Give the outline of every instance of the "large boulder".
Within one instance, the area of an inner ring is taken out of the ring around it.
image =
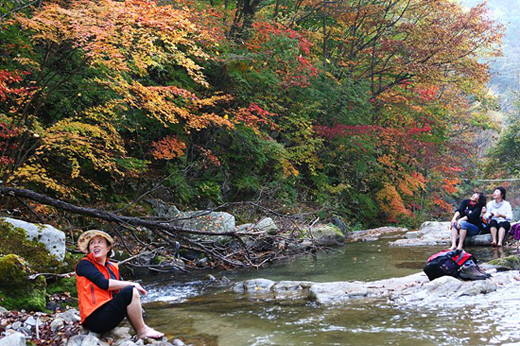
[[[24,230],[26,235],[29,240],[35,240],[44,244],[49,253],[55,256],[59,261],[63,261],[65,257],[65,233],[47,224],[35,224],[16,219],[5,217],[7,218],[0,218],[1,221],[8,223],[17,228],[20,228]]]
[[[332,224],[321,224],[311,228],[310,232],[312,237],[318,246],[335,246],[343,243],[345,239],[345,235],[341,231],[339,228]]]
[[[52,256],[50,252],[46,246],[35,238],[31,241],[26,232],[23,228],[15,227],[11,223],[0,220],[0,254],[15,254],[20,256],[27,262],[28,266],[32,270],[39,272],[53,272],[63,267],[64,262],[60,261],[56,256]]]
[[[182,212],[177,215],[177,219],[173,222],[180,227],[190,229],[214,233],[216,234],[220,233],[235,232],[235,217],[229,213],[223,212],[197,211],[191,211],[189,212]]]

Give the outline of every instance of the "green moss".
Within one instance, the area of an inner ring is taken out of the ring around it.
[[[72,278],[61,278],[57,281],[53,283],[50,283],[47,288],[47,293],[52,295],[53,294],[68,292],[72,294],[70,295],[77,296],[76,278],[74,277],[70,277]]]
[[[24,258],[30,268],[38,272],[53,272],[60,271],[63,265],[55,256],[50,255],[50,254],[43,244],[37,241],[32,241],[27,239],[25,231],[21,228],[17,228],[8,223],[0,221],[0,255],[16,254]]]
[[[15,310],[24,309],[30,311],[41,311],[45,309],[46,303],[46,282],[45,277],[41,276],[33,280],[26,279],[25,284],[19,286],[15,289],[2,287],[0,291],[0,305],[9,310]]]
[[[488,262],[490,264],[496,266],[500,266],[509,268],[513,270],[517,270],[520,269],[520,257],[519,257],[515,255],[512,255],[507,257],[495,259]]]
[[[2,279],[0,282],[0,287],[9,289],[10,288],[16,288],[19,286],[24,286],[27,282],[27,276],[31,273],[28,265],[25,260],[21,257],[15,254],[11,254],[4,256],[0,257],[0,276]]]

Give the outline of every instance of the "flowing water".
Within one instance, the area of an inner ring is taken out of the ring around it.
[[[319,306],[312,302],[299,300],[280,301],[243,296],[209,284],[203,277],[203,272],[188,276],[176,275],[150,276],[143,282],[149,291],[145,304],[148,324],[164,332],[170,337],[179,338],[187,344],[200,345],[396,345],[491,345],[520,344],[520,308],[520,292],[513,291],[493,299],[492,293],[484,301],[480,295],[470,305],[432,307],[399,305],[385,299],[359,300],[338,306]],[[404,276],[421,271],[428,256],[442,248],[427,247],[396,248],[388,246],[389,238],[377,241],[353,243],[327,253],[298,258],[260,270],[211,273],[218,278],[225,276],[233,282],[256,278],[276,280],[304,280],[320,282],[359,280],[368,281]],[[506,254],[495,249],[481,247],[466,249],[483,262]]]

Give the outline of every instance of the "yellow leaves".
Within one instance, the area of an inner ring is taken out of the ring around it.
[[[334,186],[332,185],[327,185],[326,188],[329,193],[335,195],[333,194],[338,194],[350,188],[351,186],[348,184],[342,183],[340,183]]]
[[[15,181],[37,184],[44,186],[44,187],[63,195],[68,195],[72,190],[65,185],[59,183],[54,179],[50,177],[46,169],[39,164],[26,164],[16,170],[10,178],[8,182]]]
[[[288,178],[292,176],[297,177],[298,177],[299,173],[299,169],[298,171],[291,162],[285,158],[281,158],[280,161],[283,172],[283,176],[286,178]]]

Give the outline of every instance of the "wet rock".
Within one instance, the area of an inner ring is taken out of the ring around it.
[[[209,274],[207,274],[204,278],[205,280],[213,282],[217,280],[216,279],[213,275]]]
[[[514,255],[509,256],[504,258],[500,258],[492,260],[488,263],[496,267],[500,267],[503,269],[520,269],[520,257],[519,257],[515,255]]]
[[[25,336],[21,333],[16,332],[16,333],[11,334],[1,339],[0,340],[0,346],[24,346],[26,345],[26,341]]]
[[[309,298],[314,301],[320,304],[333,304],[346,301],[352,299],[367,297],[368,293],[368,289],[361,283],[349,282],[335,282],[333,283],[318,283],[311,286],[309,290]]]
[[[236,293],[255,292],[269,292],[272,287],[275,283],[273,280],[259,279],[248,280],[237,284],[233,289]]]
[[[8,311],[8,310],[1,306],[0,307],[0,314],[1,314]]]
[[[175,346],[184,346],[186,345],[183,341],[178,339],[174,339],[172,342],[172,345]]]

